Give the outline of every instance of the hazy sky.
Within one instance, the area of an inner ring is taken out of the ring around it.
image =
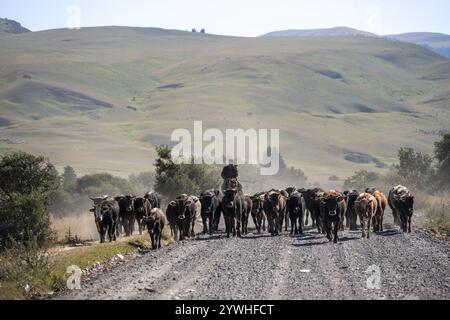
[[[287,29],[300,29],[323,28],[338,26],[346,26],[382,34],[388,34],[419,31],[441,32],[450,34],[450,0],[444,0],[281,0],[37,0],[0,0],[0,16],[16,20],[33,31],[66,27],[68,22],[81,21],[81,27],[112,25],[158,27],[184,30],[194,28],[205,28],[208,33],[243,36],[257,36],[272,31]],[[77,15],[78,7],[80,20]]]

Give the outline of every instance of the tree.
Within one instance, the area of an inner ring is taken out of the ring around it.
[[[423,183],[428,181],[432,173],[432,164],[433,160],[431,156],[417,152],[411,148],[401,148],[398,153],[399,161],[399,165],[395,166],[395,168],[399,176],[403,177],[408,184],[416,187]]]
[[[0,165],[0,191],[9,197],[12,193],[29,194],[35,192],[43,194],[48,194],[55,190],[58,186],[59,181],[58,177],[58,173],[54,166],[49,161],[49,160],[41,156],[35,156],[22,152],[17,152],[13,153],[7,154],[1,158]]]
[[[87,175],[77,179],[77,180],[73,187],[73,191],[79,195],[85,197],[94,196],[98,196],[107,195],[114,196],[122,194],[131,194],[136,192],[135,188],[125,179],[113,176],[107,173],[102,173],[100,174]]]
[[[71,166],[67,166],[64,168],[63,179],[63,183],[64,189],[76,182],[77,177],[74,170]]]
[[[378,182],[377,181],[380,177],[380,175],[374,172],[370,172],[366,170],[361,170],[356,172],[355,171],[354,175],[345,180],[343,188],[346,189],[355,189],[359,191],[363,191],[368,187],[372,187],[374,183]]]
[[[167,146],[160,146],[156,148],[158,158],[155,163],[156,173],[156,178],[155,191],[171,199],[172,199],[179,195],[184,193],[192,195],[197,195],[208,189],[216,188],[219,184],[220,178],[220,174],[214,167],[210,167],[203,165],[194,164],[193,161],[189,164],[176,164],[172,161],[171,152],[171,148]]]
[[[203,27],[200,32],[203,34],[207,33],[206,32],[206,31]]]
[[[450,157],[450,134],[445,134],[441,141],[435,142],[435,158],[441,163],[449,159]]]
[[[192,33],[196,33],[197,31],[194,27],[192,30]]]
[[[446,134],[441,141],[435,142],[435,157],[438,162],[437,169],[437,181],[440,186],[446,188],[450,189],[450,134]]]
[[[39,156],[38,157],[22,152],[15,152],[2,157],[0,163],[0,246],[5,247],[12,243],[18,242],[27,245],[31,244],[42,247],[50,243],[53,239],[53,233],[51,229],[50,216],[48,209],[50,203],[54,192],[58,186],[59,181],[59,177],[55,168],[46,158]]]

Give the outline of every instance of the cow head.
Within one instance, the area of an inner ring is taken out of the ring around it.
[[[205,191],[200,197],[200,201],[202,205],[202,211],[207,214],[208,214],[212,213],[214,205],[214,199],[216,199],[216,193],[213,191]]]
[[[136,198],[134,202],[134,209],[135,213],[142,214],[145,212],[145,205],[147,201],[147,199],[143,198]]]
[[[280,202],[282,195],[280,192],[272,192],[270,193],[269,193],[268,197],[273,211],[277,213],[280,211]]]
[[[409,215],[412,215],[414,212],[414,203],[415,197],[409,193],[404,194],[395,196],[395,198],[398,202],[399,206],[403,208]]]
[[[159,227],[160,223],[160,219],[158,217],[157,213],[153,210],[152,210],[149,215],[149,216],[145,218],[145,220],[149,234],[152,235],[154,235]]]
[[[375,189],[377,188],[368,188],[364,191],[369,194],[374,195],[377,190]]]
[[[292,210],[296,214],[300,212],[302,205],[302,196],[300,193],[296,192],[292,193],[288,200],[290,205],[290,210]]]
[[[297,188],[295,187],[289,187],[285,189],[285,190],[290,197],[296,190],[297,192]]]
[[[326,212],[327,212],[329,216],[336,216],[338,213],[338,203],[344,200],[344,196],[342,194],[335,192],[334,192],[326,194],[323,198],[324,204],[325,204]]]
[[[102,197],[90,197],[90,201],[91,199],[93,202],[93,208],[90,209],[90,212],[94,214],[95,220],[97,223],[102,221],[103,219],[102,208],[102,204],[108,197],[109,196],[104,196]]]
[[[177,219],[180,220],[184,220],[190,217],[190,211],[194,202],[193,197],[189,197],[185,194],[178,196],[175,202],[176,203],[177,213]]]
[[[225,191],[223,201],[222,199],[224,207],[229,208],[229,209],[234,207],[234,204],[235,198],[237,194],[237,189],[229,189]]]
[[[123,199],[125,207],[126,212],[128,213],[132,213],[134,210],[134,204],[135,196],[131,195],[128,195],[123,198]]]
[[[250,198],[252,201],[252,213],[256,213],[260,211],[261,207],[261,202],[260,197],[256,196],[254,196]]]

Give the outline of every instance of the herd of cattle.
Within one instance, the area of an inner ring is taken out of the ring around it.
[[[411,232],[411,220],[414,209],[414,197],[406,187],[399,185],[390,190],[388,196],[373,188],[367,188],[363,194],[355,190],[340,192],[335,190],[325,191],[319,188],[311,189],[297,189],[292,187],[285,190],[273,190],[258,193],[253,196],[247,196],[241,190],[234,188],[225,191],[211,190],[203,192],[199,197],[183,194],[170,202],[165,213],[161,209],[161,197],[155,193],[148,193],[142,198],[131,195],[112,198],[108,196],[90,199],[95,203],[91,211],[94,215],[101,242],[105,242],[107,235],[110,242],[122,234],[132,236],[137,221],[140,235],[146,227],[150,236],[153,249],[161,248],[162,229],[169,224],[174,240],[182,240],[195,236],[195,227],[201,216],[203,224],[203,233],[211,235],[218,230],[221,217],[225,219],[225,231],[228,237],[232,236],[237,237],[248,234],[248,223],[251,215],[258,234],[267,231],[273,236],[281,235],[284,226],[286,233],[290,225],[290,234],[302,234],[304,226],[309,225],[309,218],[312,218],[312,226],[317,228],[318,232],[325,234],[330,241],[339,242],[338,233],[346,228],[358,230],[357,222],[359,218],[363,238],[370,238],[371,225],[374,233],[383,231],[383,222],[385,210],[388,204],[392,210],[394,221],[404,232]]]

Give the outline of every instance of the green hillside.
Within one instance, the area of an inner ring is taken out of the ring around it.
[[[430,152],[439,131],[450,128],[450,61],[416,45],[367,37],[248,38],[237,38],[146,28],[103,27],[78,30],[56,30],[24,34],[0,39],[0,152],[17,149],[48,155],[59,166],[72,165],[81,173],[107,171],[121,175],[150,169],[155,156],[154,145],[169,142],[170,135],[175,128],[192,128],[194,120],[204,120],[205,127],[230,128],[281,128],[281,151],[289,164],[301,167],[313,181],[325,183],[332,174],[343,178],[358,169],[382,170],[375,163],[357,164],[344,159],[346,154],[364,153],[388,165],[394,161],[399,146],[412,146],[422,151]]]

